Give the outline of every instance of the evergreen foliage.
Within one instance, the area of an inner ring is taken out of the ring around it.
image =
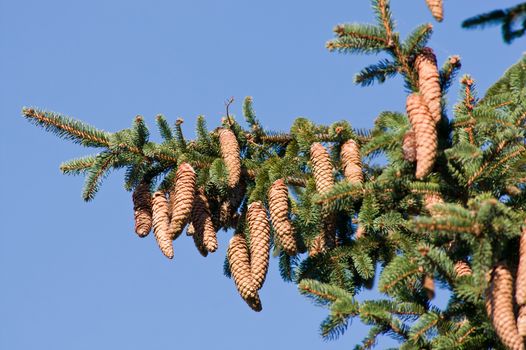
[[[492,314],[486,310],[493,268],[504,260],[513,272],[519,263],[519,240],[526,215],[525,187],[526,177],[525,121],[526,117],[526,58],[522,58],[479,99],[473,78],[466,75],[461,79],[460,97],[450,118],[442,108],[440,120],[436,124],[438,143],[433,168],[420,180],[415,180],[415,162],[405,159],[402,147],[404,136],[413,126],[405,113],[387,111],[380,114],[371,130],[355,130],[346,120],[330,125],[319,125],[299,117],[287,132],[278,133],[263,129],[255,113],[252,98],[245,98],[242,108],[248,129],[227,112],[220,129],[208,131],[204,117],[197,117],[196,140],[185,139],[179,118],[172,128],[163,116],[157,116],[156,121],[163,142],[149,142],[149,131],[142,117],[136,117],[130,129],[108,133],[62,115],[25,107],[22,114],[30,121],[62,137],[85,146],[102,149],[99,153],[63,163],[60,169],[66,174],[87,176],[82,198],[92,200],[103,179],[114,168],[125,168],[125,189],[134,190],[142,183],[149,184],[151,191],[169,192],[175,185],[175,172],[180,164],[189,163],[197,173],[197,191],[205,194],[206,220],[211,220],[215,230],[232,230],[241,249],[231,249],[231,256],[241,256],[243,260],[235,262],[225,259],[224,275],[250,284],[236,286],[252,309],[259,311],[261,306],[250,270],[256,256],[264,266],[266,250],[257,247],[257,240],[266,240],[267,230],[251,230],[246,220],[249,203],[260,202],[257,206],[268,207],[267,193],[275,180],[282,179],[289,189],[289,201],[281,215],[291,221],[298,250],[289,256],[270,229],[270,244],[278,258],[280,274],[285,281],[296,283],[301,293],[330,311],[320,327],[321,336],[330,340],[342,336],[355,317],[371,327],[369,334],[355,349],[372,349],[381,335],[399,340],[403,349],[462,349],[503,348],[502,338],[494,331]],[[419,26],[404,40],[400,39],[387,0],[372,0],[376,24],[342,24],[335,27],[336,37],[327,43],[328,49],[346,53],[385,53],[389,58],[364,68],[355,78],[356,83],[365,86],[401,74],[410,93],[421,93],[416,57],[430,52],[426,45],[433,31],[430,23]],[[331,175],[335,183],[326,193],[318,193],[310,151],[312,143],[319,143],[329,152],[334,171]],[[345,181],[340,156],[341,145],[352,139],[359,146],[363,162],[363,183]],[[438,73],[443,107],[446,92],[460,67],[460,58],[450,57]],[[226,129],[236,138],[240,154],[223,155],[219,134]],[[358,301],[357,295],[371,286],[376,276],[383,299]],[[447,307],[440,309],[432,304],[435,283],[450,292]],[[241,177],[236,184],[229,183],[231,156],[240,157]],[[202,237],[191,218],[186,233],[192,235],[201,254],[208,254],[202,243]],[[319,237],[331,238],[335,240],[312,254]],[[457,261],[469,265],[472,271],[460,276],[455,269]],[[386,157],[383,165],[371,165],[380,154]],[[253,228],[265,221],[262,214],[253,221]]]
[[[496,10],[471,17],[463,21],[462,27],[467,28],[484,28],[490,26],[501,26],[502,36],[504,41],[509,44],[516,39],[523,36],[526,32],[526,3],[522,3],[506,9]]]

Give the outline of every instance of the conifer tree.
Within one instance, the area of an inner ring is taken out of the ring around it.
[[[30,121],[72,142],[98,149],[99,153],[65,162],[60,166],[64,174],[86,175],[83,198],[92,201],[105,176],[113,169],[125,168],[125,189],[132,191],[137,233],[145,237],[151,226],[165,256],[173,257],[171,222],[177,233],[185,228],[201,254],[217,253],[217,233],[222,229],[232,233],[223,270],[253,311],[263,310],[258,292],[264,285],[271,248],[275,252],[283,280],[296,283],[301,293],[330,310],[319,331],[324,338],[333,339],[343,334],[355,317],[372,327],[357,349],[372,349],[381,335],[399,340],[402,349],[523,349],[525,332],[524,239],[526,212],[526,128],[526,57],[513,66],[479,99],[473,77],[462,76],[460,96],[452,116],[447,115],[445,95],[460,67],[459,56],[449,57],[439,70],[431,48],[426,46],[433,30],[430,24],[419,25],[403,41],[395,26],[388,0],[372,0],[376,24],[341,24],[334,27],[335,37],[327,43],[328,50],[346,53],[385,54],[389,57],[362,69],[355,77],[355,83],[366,87],[400,74],[408,91],[405,112],[380,112],[371,131],[354,130],[347,120],[321,126],[303,118],[296,119],[288,132],[274,133],[262,128],[254,110],[252,98],[246,98],[242,106],[247,128],[228,113],[217,130],[208,130],[204,117],[197,117],[196,139],[188,140],[182,133],[180,118],[172,128],[162,115],[155,118],[163,141],[158,144],[149,140],[149,131],[142,117],[136,117],[131,127],[112,134],[63,115],[34,108],[23,108],[23,115]],[[358,301],[357,294],[370,287],[376,276],[383,299]],[[448,305],[440,309],[431,303],[436,287],[450,290]],[[380,154],[387,160],[381,166],[372,163]],[[181,212],[172,202],[186,203]]]

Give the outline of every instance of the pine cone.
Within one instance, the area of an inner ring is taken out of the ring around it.
[[[429,8],[430,9],[433,16],[437,21],[441,22],[443,19],[443,0],[426,0],[426,3]]]
[[[437,211],[432,208],[437,204],[443,203],[444,201],[442,197],[439,193],[433,192],[431,193],[426,193],[424,196],[424,205],[426,209],[431,215],[435,216],[437,215]]]
[[[441,90],[437,65],[436,58],[432,49],[427,47],[422,50],[422,52],[415,58],[415,66],[418,71],[418,77],[419,91],[427,105],[433,119],[437,124],[441,118]]]
[[[513,277],[508,267],[504,263],[500,263],[493,269],[490,293],[491,307],[490,305],[491,313],[490,317],[495,331],[504,345],[510,349],[517,350],[524,350],[522,339],[518,332],[517,326],[514,313],[513,296]]]
[[[201,229],[201,231],[196,231],[194,228],[194,230],[191,236],[192,236],[194,243],[194,244],[198,251],[203,257],[207,257],[208,253],[208,251],[205,246],[204,243],[204,233]],[[192,223],[187,227],[193,227]]]
[[[172,242],[169,231],[169,205],[164,192],[160,191],[156,191],[153,195],[153,224],[154,234],[158,244],[162,252],[167,258],[172,259],[174,255],[174,252]]]
[[[331,190],[334,184],[333,173],[333,168],[331,162],[330,157],[327,151],[321,143],[316,142],[311,145],[310,151],[310,159],[312,163],[314,177],[316,185],[316,190],[321,194],[326,193]]]
[[[417,153],[416,142],[416,137],[415,132],[411,129],[406,132],[403,139],[403,143],[402,147],[403,155],[405,160],[411,162],[415,162],[416,160]]]
[[[247,213],[247,219],[250,235],[250,254],[251,268],[254,286],[257,290],[261,289],[265,279],[268,268],[270,248],[270,228],[265,209],[260,201],[250,203]]]
[[[330,216],[325,219],[323,227],[321,231],[311,242],[309,248],[309,256],[314,256],[318,254],[326,252],[328,249],[332,248],[336,245],[335,228],[333,223],[334,217]]]
[[[426,293],[427,297],[429,300],[434,299],[435,295],[435,287],[434,280],[431,276],[427,275],[425,275],[423,284],[423,288]]]
[[[190,164],[186,163],[181,163],[178,168],[174,185],[170,194],[171,213],[170,232],[172,240],[176,239],[181,233],[190,218],[195,195],[196,173]]]
[[[454,266],[455,273],[457,277],[470,276],[472,273],[472,271],[470,267],[466,262],[462,261],[457,261]]]
[[[200,239],[201,236],[204,246],[208,252],[215,252],[218,246],[215,228],[212,222],[211,215],[206,196],[203,189],[200,189],[194,199],[194,203],[192,209],[192,224],[195,230],[194,239]]]
[[[518,332],[520,336],[525,337],[526,335],[526,305],[522,305],[519,309],[519,314],[517,320],[517,324]]]
[[[219,137],[221,154],[228,171],[228,185],[232,188],[236,186],[240,179],[241,172],[241,168],[240,151],[238,142],[235,135],[231,130],[224,128],[219,129]]]
[[[351,183],[363,183],[362,163],[359,146],[354,140],[350,139],[343,144],[341,148],[340,156],[342,164],[344,175],[347,180]]]
[[[246,190],[246,185],[244,181],[240,181],[231,191],[229,198],[225,201],[221,203],[219,210],[219,225],[226,228],[231,227],[235,227],[237,223],[238,217],[237,211],[243,200],[245,196]]]
[[[150,190],[150,185],[148,182],[144,181],[138,185],[134,191],[132,196],[134,211],[135,231],[139,237],[144,237],[148,235],[152,227],[152,204]]]
[[[516,279],[516,286],[515,297],[516,301],[519,306],[526,305],[526,226],[524,226],[522,230],[522,234],[520,240],[520,244],[519,261]]]
[[[254,285],[252,275],[248,249],[245,238],[239,234],[235,234],[230,241],[227,253],[231,274],[237,289],[240,295],[254,311],[261,311],[262,307],[257,290]]]
[[[433,167],[437,151],[437,134],[435,124],[421,95],[416,94],[412,94],[407,97],[407,112],[414,131],[415,131],[417,147],[417,160],[416,179],[422,179],[429,174]]]
[[[294,229],[288,216],[289,212],[288,197],[288,189],[283,179],[277,179],[271,186],[268,193],[269,210],[275,232],[278,239],[285,252],[289,255],[293,255],[297,254],[297,246],[294,234]]]

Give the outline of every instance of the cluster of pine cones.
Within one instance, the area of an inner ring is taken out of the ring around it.
[[[235,134],[229,128],[220,128],[218,132],[221,155],[227,169],[228,176],[227,181],[232,196],[237,196],[239,200],[221,203],[218,214],[212,213],[205,190],[197,186],[197,175],[190,163],[182,163],[178,166],[172,188],[167,193],[160,190],[151,193],[151,183],[145,179],[136,187],[132,197],[134,206],[135,220],[135,231],[141,237],[147,236],[152,228],[158,244],[163,254],[170,259],[174,256],[173,242],[186,227],[187,234],[192,236],[199,252],[204,256],[217,250],[218,244],[216,233],[218,229],[214,222],[214,214],[222,221],[228,221],[223,216],[239,215],[237,211],[245,194],[242,186],[240,150]],[[267,272],[270,252],[270,223],[272,222],[275,240],[287,255],[296,255],[300,250],[292,222],[289,217],[289,192],[285,180],[281,178],[273,182],[268,190],[268,210],[260,200],[249,204],[246,214],[246,231],[236,232],[229,243],[228,252],[228,261],[232,277],[240,294],[250,307],[257,311],[261,310],[261,302],[257,292],[262,286]],[[310,152],[310,159],[317,192],[324,194],[331,190],[334,185],[334,171],[329,153],[321,143],[313,143]],[[363,183],[362,164],[358,142],[349,139],[342,145],[340,154],[343,174],[350,183]],[[320,233],[310,244],[309,254],[314,255],[325,251],[335,245],[335,229],[332,224],[332,218],[324,217],[325,224]]]
[[[440,84],[436,58],[432,49],[426,47],[422,51],[415,59],[414,64],[415,68],[418,73],[418,85],[419,93],[412,93],[407,97],[406,108],[409,119],[412,128],[405,135],[403,141],[403,150],[405,159],[412,162],[416,162],[416,178],[421,180],[431,172],[436,158],[438,142],[437,129],[436,125],[441,119],[442,112],[441,103],[441,88]],[[458,59],[456,56],[451,59]]]
[[[526,337],[526,229],[524,227],[520,241],[520,253],[519,264],[515,276],[515,282],[513,270],[504,262],[499,262],[492,270],[490,276],[490,284],[486,292],[486,310],[496,332],[504,345],[508,348],[514,350],[524,350],[525,348],[523,337]],[[515,298],[512,297],[515,290]]]

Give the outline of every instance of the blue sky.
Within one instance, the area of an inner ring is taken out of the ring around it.
[[[376,58],[330,54],[323,46],[335,24],[345,22],[373,21],[368,0],[325,1],[194,1],[132,1],[0,0],[0,112],[3,134],[0,140],[0,222],[0,349],[18,350],[93,349],[261,349],[348,349],[367,332],[357,321],[337,342],[324,342],[318,335],[318,325],[327,313],[299,295],[295,287],[280,280],[275,259],[271,264],[268,279],[262,291],[263,313],[254,313],[239,299],[232,282],[222,275],[222,265],[230,233],[220,232],[220,250],[204,259],[196,251],[191,240],[182,237],[175,242],[175,258],[171,262],[160,254],[153,238],[138,239],[133,232],[132,196],[122,188],[122,172],[109,177],[94,202],[86,204],[79,198],[83,179],[62,176],[57,168],[62,161],[92,152],[61,140],[27,123],[20,115],[21,106],[37,106],[73,116],[112,132],[126,127],[138,113],[153,127],[155,114],[164,113],[170,121],[183,116],[186,133],[191,137],[197,114],[206,115],[210,129],[218,124],[228,96],[237,98],[232,111],[240,117],[240,103],[245,95],[253,95],[257,114],[267,129],[287,130],[295,118],[302,115],[322,124],[347,118],[355,127],[370,127],[376,115],[383,110],[403,110],[406,96],[399,78],[378,86],[360,88],[351,83],[355,72]],[[433,21],[422,0],[392,0],[392,7],[402,35],[418,24],[431,21],[436,29],[431,43],[441,64],[448,55],[460,54],[464,72],[473,74],[482,92],[520,57],[525,39],[518,39],[512,46],[503,44],[497,27],[482,32],[461,30],[460,23],[464,18],[500,6],[515,5],[518,1],[445,1],[445,21],[441,25]],[[450,101],[456,100],[457,84],[450,91]],[[393,343],[382,340],[379,349]]]

